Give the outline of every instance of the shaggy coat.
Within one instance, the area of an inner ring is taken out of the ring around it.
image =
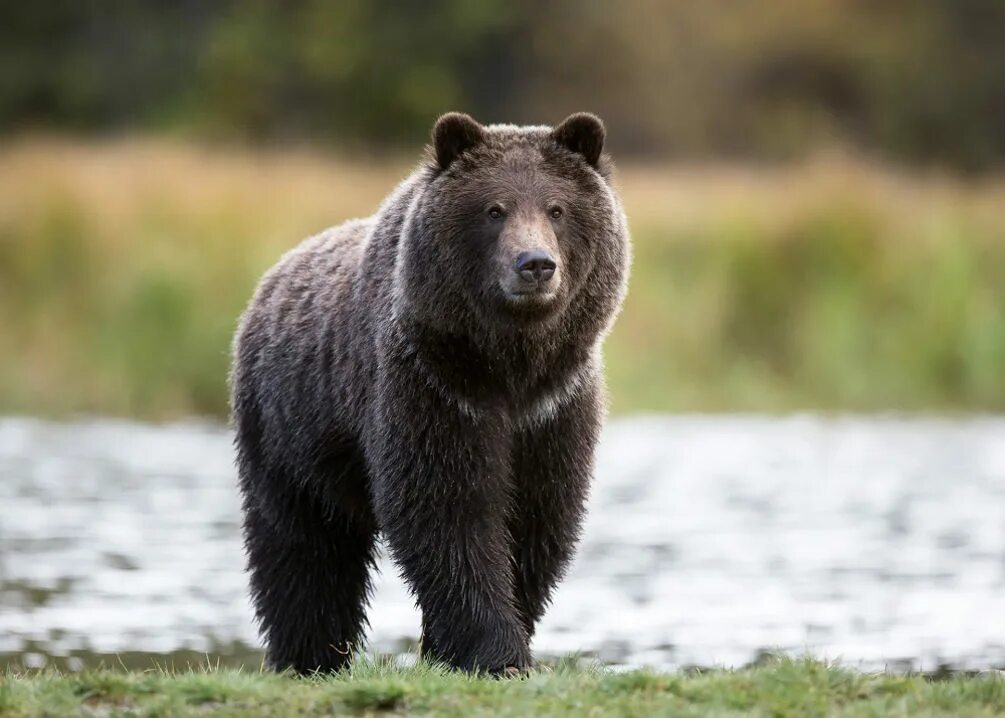
[[[303,672],[338,670],[363,639],[378,535],[382,535],[422,611],[423,654],[462,669],[501,672],[530,666],[529,640],[575,548],[584,512],[604,403],[600,346],[625,294],[629,256],[628,233],[622,208],[610,184],[611,164],[603,153],[604,127],[594,115],[575,114],[557,127],[481,126],[465,114],[451,113],[438,120],[427,157],[370,218],[348,222],[302,242],[264,276],[238,327],[233,349],[232,404],[252,599],[272,667]]]

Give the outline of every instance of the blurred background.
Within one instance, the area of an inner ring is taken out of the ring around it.
[[[994,414],[1005,409],[1005,4],[992,0],[588,1],[435,0],[431,2],[55,2],[0,4],[0,416],[0,646],[0,663],[80,667],[102,659],[210,655],[258,664],[246,600],[226,417],[228,348],[237,317],[262,272],[299,239],[347,218],[369,214],[415,163],[437,115],[466,110],[483,122],[553,123],[584,109],[603,116],[633,234],[635,258],[629,299],[605,350],[612,408],[584,550],[537,641],[539,652],[581,651],[613,662],[667,666],[741,664],[771,650],[799,651],[875,666],[987,668],[1005,661],[1005,422]],[[372,622],[374,650],[400,652],[416,637],[418,621],[392,567],[385,567]]]

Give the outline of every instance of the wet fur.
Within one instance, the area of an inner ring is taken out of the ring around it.
[[[499,671],[530,666],[529,640],[577,543],[604,406],[599,347],[624,296],[628,262],[628,237],[623,212],[610,184],[610,163],[590,136],[571,126],[571,140],[545,127],[469,126],[462,119],[460,130],[440,125],[426,160],[369,219],[352,221],[304,241],[265,275],[240,323],[233,348],[232,403],[252,598],[271,666],[304,672],[337,670],[363,640],[377,537],[381,534],[422,610],[424,654],[460,668]],[[495,283],[498,228],[484,222],[483,204],[500,193],[531,205],[546,194],[565,203],[567,221],[554,229],[563,277],[560,294],[552,308],[508,306]]]

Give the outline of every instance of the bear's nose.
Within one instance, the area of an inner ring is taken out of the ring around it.
[[[539,250],[535,250],[520,253],[516,259],[515,270],[524,281],[531,282],[537,282],[544,283],[551,279],[555,272],[556,262],[546,252]]]

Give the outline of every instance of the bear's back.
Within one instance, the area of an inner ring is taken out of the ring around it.
[[[356,279],[366,242],[374,222],[373,218],[347,221],[306,239],[289,251],[263,276],[242,320],[242,325],[254,322],[256,334],[264,333],[271,339],[284,342],[294,341],[312,328],[326,323],[326,315],[348,301],[355,288]]]
[[[323,404],[332,400],[343,406],[355,404],[350,394],[362,359],[351,350],[358,345],[361,320],[358,301],[360,265],[375,219],[371,218],[348,221],[308,238],[286,253],[263,277],[240,321],[233,348],[234,362],[231,380],[235,410],[241,396],[252,397],[266,422],[300,420],[312,415],[317,420]]]

